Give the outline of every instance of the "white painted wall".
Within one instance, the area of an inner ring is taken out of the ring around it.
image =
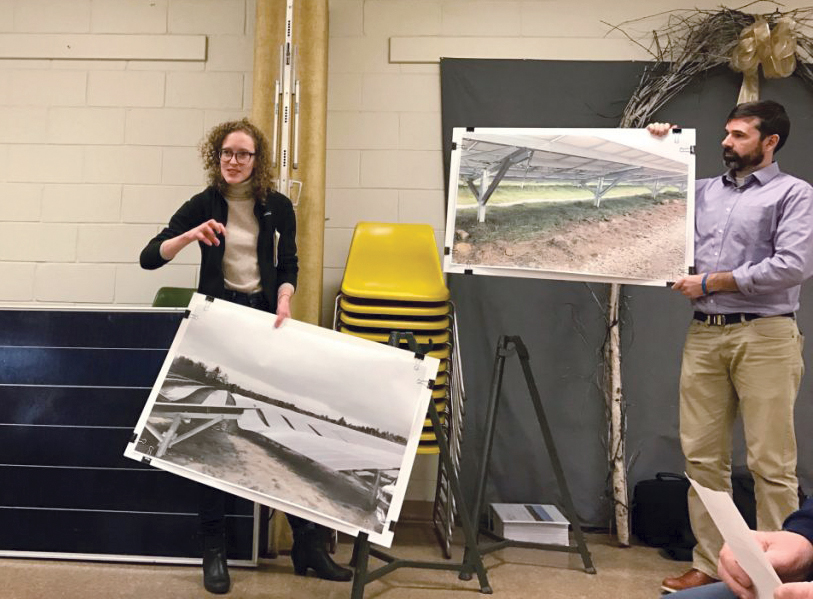
[[[52,303],[150,304],[156,289],[164,285],[196,286],[198,250],[191,246],[166,267],[147,273],[136,264],[140,249],[185,199],[202,188],[203,176],[195,148],[207,129],[221,121],[250,113],[254,0],[0,0],[0,41],[7,34],[46,34],[205,35],[209,43],[206,61],[0,59],[0,301],[27,304]],[[333,298],[339,286],[354,225],[361,220],[432,224],[439,242],[444,226],[439,67],[437,63],[393,63],[389,57],[391,38],[432,37],[405,45],[421,49],[476,47],[478,52],[539,58],[641,59],[641,50],[604,24],[639,18],[684,6],[674,0],[522,0],[330,0],[330,24],[325,255],[324,324],[330,323]],[[430,499],[434,496],[435,461],[418,459],[408,497]],[[664,15],[635,26],[645,32],[661,27]],[[716,10],[720,0],[694,0],[690,5]],[[800,0],[787,0],[785,10],[805,5]],[[450,42],[447,37],[485,38]],[[767,3],[751,10],[774,10]]]

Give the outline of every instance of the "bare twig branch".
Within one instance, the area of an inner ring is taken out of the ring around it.
[[[690,83],[695,76],[714,67],[728,63],[743,29],[755,21],[756,15],[746,13],[742,10],[758,4],[768,3],[774,7],[774,11],[761,16],[772,25],[785,16],[794,21],[797,38],[798,76],[813,85],[813,71],[808,63],[813,59],[813,39],[805,33],[813,27],[813,6],[781,12],[782,4],[771,0],[756,0],[734,9],[722,7],[718,11],[704,10],[682,10],[662,12],[643,19],[629,20],[617,25],[608,25],[611,31],[619,31],[655,58],[655,65],[646,71],[638,88],[633,94],[625,109],[620,123],[620,127],[640,127],[645,125],[653,114]],[[625,31],[624,26],[667,15],[664,28],[647,34],[648,42]]]

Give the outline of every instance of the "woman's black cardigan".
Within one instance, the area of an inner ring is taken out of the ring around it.
[[[257,254],[262,290],[273,310],[276,306],[278,287],[287,282],[296,287],[298,268],[295,215],[291,201],[283,195],[272,191],[266,197],[264,203],[255,202],[254,213],[259,223]],[[156,269],[167,263],[161,256],[159,250],[163,241],[173,238],[212,218],[226,226],[228,217],[228,205],[222,194],[215,188],[210,186],[184,203],[173,216],[167,226],[147,244],[140,254],[140,265],[146,269]],[[209,246],[199,241],[201,260],[198,292],[221,299],[225,290],[222,263],[226,240],[221,236],[219,246]],[[279,241],[275,244],[275,233],[279,233]],[[277,254],[275,261],[275,245]]]

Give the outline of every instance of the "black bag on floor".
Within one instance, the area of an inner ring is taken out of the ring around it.
[[[654,479],[640,481],[635,487],[633,495],[632,518],[632,532],[643,542],[651,546],[662,548],[667,555],[673,559],[683,561],[691,561],[693,548],[697,541],[692,533],[688,511],[687,493],[691,484],[683,474],[659,472]],[[733,500],[751,530],[756,528],[756,508],[753,477],[746,467],[736,467],[732,473]]]
[[[696,541],[691,529],[688,513],[687,494],[690,484],[687,478],[682,474],[659,472],[654,479],[640,481],[635,485],[632,506],[632,533],[643,542],[651,546],[663,548],[670,557],[681,560],[691,560],[691,553]]]

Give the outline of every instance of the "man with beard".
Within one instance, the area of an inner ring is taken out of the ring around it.
[[[790,123],[783,106],[770,100],[740,104],[728,115],[723,142],[723,160],[729,170],[721,176],[697,181],[695,199],[695,274],[680,278],[672,287],[693,301],[694,314],[684,345],[680,383],[680,436],[688,476],[710,489],[731,491],[732,428],[738,409],[742,416],[747,450],[747,463],[755,482],[758,530],[779,530],[785,517],[798,508],[793,408],[803,370],[802,340],[793,315],[799,306],[800,285],[813,272],[813,190],[809,184],[782,172],[772,158],[788,138]],[[695,492],[690,489],[688,498],[691,526],[696,538],[692,569],[680,576],[665,578],[661,588],[669,593],[715,582],[717,557],[723,540]],[[672,125],[657,122],[647,127],[653,135],[666,136]]]

